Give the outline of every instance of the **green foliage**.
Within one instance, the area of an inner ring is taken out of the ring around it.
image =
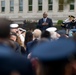
[[[28,22],[27,21],[25,29],[28,31],[28,30],[32,30],[36,29],[37,23],[33,22],[34,23]]]
[[[63,22],[63,20],[58,20],[57,24],[55,26],[58,30],[62,29],[61,25]]]
[[[58,20],[57,25],[61,25],[63,22],[63,20]]]

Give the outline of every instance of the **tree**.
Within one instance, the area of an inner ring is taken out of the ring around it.
[[[61,0],[61,3],[66,4],[68,4],[74,1],[72,0]]]

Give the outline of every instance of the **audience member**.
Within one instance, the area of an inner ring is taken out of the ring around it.
[[[36,28],[33,32],[33,40],[36,39],[40,39],[41,37],[41,32],[42,34],[41,30],[37,29]]]
[[[33,48],[37,45],[39,40],[40,40],[41,36],[41,30],[37,29],[36,28],[33,32],[33,40],[27,43],[26,47],[26,51],[28,55],[30,53],[32,48]]]
[[[18,28],[18,35],[23,43],[24,43],[25,39],[25,36],[26,30],[22,29],[23,28]]]
[[[73,15],[69,15],[67,19],[63,21],[62,27],[64,27],[66,31],[66,35],[67,34],[69,33],[69,29],[75,29],[76,25],[75,17]]]
[[[35,69],[36,75],[72,75],[72,69],[71,62],[75,59],[73,58],[74,56],[75,51],[76,53],[75,48],[76,50],[75,46],[75,42],[74,44],[73,40],[65,39],[61,39],[56,41],[50,42],[49,42],[42,44],[39,45],[33,49],[31,55],[32,57],[31,62],[32,60],[32,64]]]
[[[65,30],[60,30],[56,32],[59,34],[60,34],[60,38],[69,38],[69,36],[67,35]]]
[[[17,37],[16,33],[12,32],[10,34],[10,39],[14,41],[18,40],[17,39]]]
[[[25,29],[26,29],[26,23],[27,25],[26,20],[24,20],[23,23],[22,28]]]
[[[41,40],[44,39],[52,40],[51,39],[50,35],[51,36],[50,34],[51,33],[47,31],[43,31],[41,35]]]
[[[31,31],[27,31],[25,35],[25,39],[24,44],[26,48],[27,43],[33,40],[33,35]]]
[[[48,28],[45,30],[50,32],[51,40],[55,40],[59,39],[60,35],[56,32],[57,28],[53,27],[49,27],[51,28]]]
[[[19,25],[17,24],[10,24],[11,32],[13,32],[17,33]]]

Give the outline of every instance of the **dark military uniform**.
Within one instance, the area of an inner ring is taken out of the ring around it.
[[[74,52],[75,52],[75,44],[72,40],[66,39],[60,39],[56,41],[55,41],[42,44],[38,46],[34,49],[32,51],[32,58],[34,58],[35,60],[35,57],[38,62],[38,66],[39,64],[41,66],[40,70],[42,70],[40,74],[41,75],[41,74],[50,75],[65,75],[66,71],[68,72],[69,73],[67,70],[66,65],[67,65],[72,61]],[[38,69],[39,71],[39,68]],[[66,70],[65,69],[66,67]]]
[[[74,19],[75,17],[71,15],[68,16],[70,17],[65,21],[63,22],[61,26],[64,28],[69,29],[74,29],[75,27],[73,26],[76,26],[76,23]],[[69,19],[69,18],[72,18],[71,22]]]
[[[75,17],[71,15],[69,15],[69,18],[64,21],[61,25],[62,28],[65,28],[66,32],[67,35],[68,33],[70,28],[71,29],[75,29],[76,28],[76,24]]]
[[[0,75],[11,75],[12,72],[17,72],[21,75],[33,75],[33,71],[32,66],[30,62],[27,58],[25,55],[25,57],[20,55],[19,54],[14,52],[14,50],[13,50],[8,46],[4,44],[0,44]]]

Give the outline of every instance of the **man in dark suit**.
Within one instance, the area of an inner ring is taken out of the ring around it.
[[[47,17],[47,13],[45,11],[43,14],[43,18],[39,20],[37,27],[38,28],[42,31],[46,30],[48,28],[53,26],[52,19],[51,19]]]
[[[32,51],[31,49],[35,47],[38,43],[40,39],[41,35],[41,30],[37,29],[36,28],[33,32],[33,41],[28,42],[26,47],[26,51],[27,55]]]

